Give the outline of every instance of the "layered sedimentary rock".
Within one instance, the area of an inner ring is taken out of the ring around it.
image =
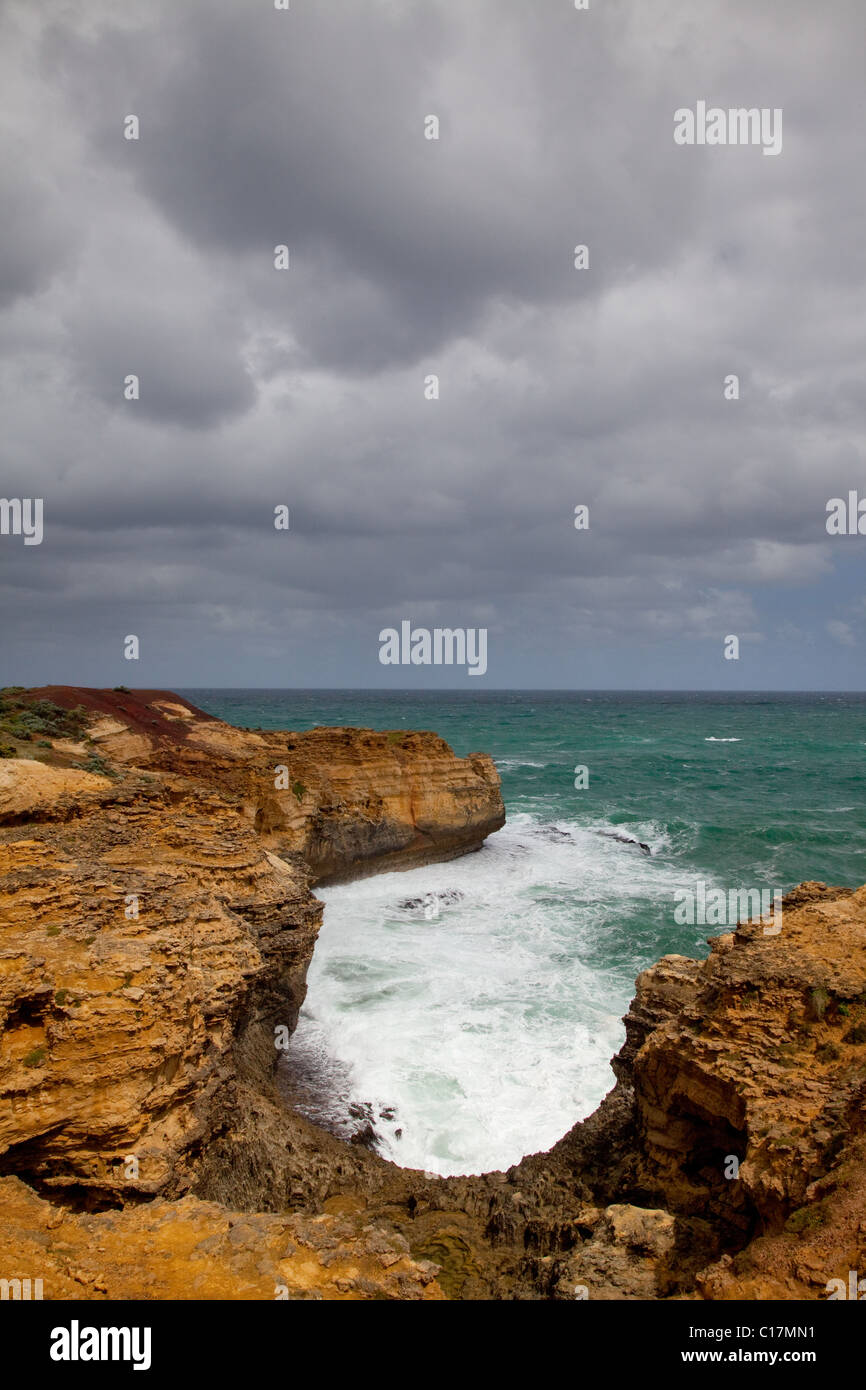
[[[866,1267],[865,1171],[862,1165],[866,1125],[866,886],[856,892],[815,883],[802,885],[785,899],[782,931],[773,936],[750,924],[713,940],[706,961],[667,956],[642,974],[626,1021],[627,1041],[613,1064],[618,1083],[596,1114],[569,1134],[547,1155],[528,1159],[514,1171],[526,1173],[540,1201],[551,1207],[550,1180],[563,1185],[585,1183],[601,1212],[589,1240],[581,1239],[567,1262],[568,1276],[590,1275],[610,1237],[609,1214],[616,1200],[637,1203],[645,1213],[668,1213],[674,1224],[652,1224],[652,1237],[634,1247],[645,1254],[655,1248],[657,1296],[676,1291],[708,1297],[819,1297],[839,1271]],[[597,1287],[596,1296],[622,1296],[622,1270],[612,1284]],[[821,1252],[804,1258],[804,1240]],[[669,1249],[658,1245],[662,1230],[668,1233]]]
[[[716,939],[703,962],[668,956],[639,976],[610,1095],[548,1153],[530,1156],[507,1172],[445,1180],[401,1169],[317,1129],[285,1106],[273,1085],[277,1046],[294,1028],[321,915],[310,884],[477,849],[503,815],[495,769],[485,756],[460,760],[434,735],[337,730],[296,734],[234,730],[166,692],[87,692],[54,688],[14,695],[0,769],[0,1233],[5,1278],[43,1277],[46,1297],[537,1298],[812,1298],[825,1296],[828,1281],[866,1268],[866,892],[806,884],[785,899],[782,931],[772,937],[746,926]]]
[[[253,1032],[276,1027],[294,1025],[321,913],[302,875],[262,846],[247,820],[208,789],[134,774],[115,781],[86,773],[66,774],[68,795],[49,817],[40,764],[0,763],[0,819],[5,799],[3,782],[20,774],[8,798],[20,807],[23,781],[32,789],[40,819],[0,831],[0,921],[0,1002],[5,1018],[0,1066],[0,1141],[5,1171],[25,1170],[51,1186],[154,1193],[182,1183],[183,1155],[212,1132],[214,1102],[234,1081]]]
[[[309,890],[314,880],[347,874],[353,863],[390,866],[474,850],[504,820],[498,778],[488,757],[460,760],[434,735],[343,730],[264,735],[232,729],[166,693],[94,692],[50,689],[33,692],[33,700],[88,712],[84,738],[46,739],[26,757],[0,760],[0,1007],[4,1024],[0,1066],[0,1169],[27,1174],[45,1187],[103,1200],[184,1192],[195,1178],[228,1198],[273,1203],[318,1193],[323,1159],[298,1120],[290,1154],[272,1079],[274,1062],[295,1026],[322,909]]]
[[[159,1199],[124,1211],[79,1215],[49,1204],[16,1178],[0,1179],[4,1268],[31,1270],[29,1295],[55,1299],[195,1299],[220,1300],[289,1299],[355,1300],[359,1299],[442,1300],[433,1263],[411,1259],[407,1242],[392,1230],[380,1229],[338,1209],[313,1216],[238,1212],[190,1197],[171,1202]]]
[[[239,730],[203,713],[176,695],[158,691],[90,693],[63,687],[47,687],[32,694],[71,709],[83,699],[98,707],[88,729],[92,750],[117,762],[191,777],[235,796],[238,806],[270,848],[299,853],[317,882],[323,883],[447,859],[479,848],[486,837],[505,823],[498,775],[490,757],[479,753],[462,760],[434,733],[396,730],[382,732],[350,728],[318,728],[302,733]]]

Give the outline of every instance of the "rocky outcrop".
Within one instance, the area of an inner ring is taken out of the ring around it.
[[[239,730],[203,713],[177,695],[160,691],[94,692],[65,687],[44,687],[31,695],[66,709],[92,708],[87,743],[59,742],[57,750],[71,756],[105,757],[113,762],[176,776],[183,775],[233,796],[238,809],[253,824],[267,848],[300,855],[316,883],[326,883],[447,859],[478,849],[505,821],[498,774],[490,756],[478,752],[462,760],[434,733],[395,730],[382,732],[350,728],[318,728],[302,733]]]
[[[863,1161],[866,1124],[866,886],[856,891],[806,883],[785,898],[781,932],[765,936],[760,926],[746,925],[711,941],[711,954],[702,962],[668,956],[642,974],[626,1022],[626,1043],[613,1064],[618,1084],[594,1117],[572,1130],[549,1154],[525,1160],[514,1172],[542,1210],[563,1204],[568,1186],[607,1210],[567,1264],[565,1280],[596,1268],[605,1277],[595,1296],[624,1296],[622,1268],[610,1275],[611,1211],[618,1201],[638,1204],[652,1222],[653,1240],[637,1246],[656,1260],[656,1297],[679,1291],[707,1297],[824,1297],[827,1281],[844,1269],[866,1269],[866,1221],[854,1216],[866,1185]],[[646,1275],[637,1261],[630,1297],[641,1297]],[[672,1226],[650,1213],[665,1212],[674,1220]],[[666,1251],[655,1237],[666,1231]],[[804,1236],[813,1250],[804,1256]]]
[[[205,1186],[228,1202],[269,1205],[319,1194],[335,1165],[356,1171],[374,1164],[374,1156],[328,1159],[299,1119],[287,1144],[285,1113],[273,1088],[274,1064],[295,1026],[322,911],[311,883],[377,867],[395,867],[476,849],[503,818],[498,778],[488,757],[460,760],[434,735],[344,730],[265,735],[232,729],[166,692],[99,692],[50,688],[32,693],[31,709],[42,710],[50,728],[63,721],[49,710],[75,710],[79,737],[19,738],[13,751],[32,754],[0,760],[0,1019],[0,1172],[26,1174],[43,1188],[85,1201],[129,1200]],[[27,730],[17,714],[11,729]]]
[[[457,759],[435,735],[340,730],[296,734],[233,730],[167,693],[51,690],[13,695],[0,774],[0,1236],[10,1277],[48,1279],[45,1297],[538,1298],[825,1298],[828,1281],[866,1267],[866,892],[806,883],[785,899],[781,932],[743,926],[714,940],[706,961],[667,956],[640,976],[614,1071],[617,1083],[597,1111],[546,1153],[529,1156],[506,1173],[445,1180],[393,1167],[365,1148],[328,1135],[286,1107],[273,1085],[275,1062],[295,1024],[321,914],[310,884],[475,849],[503,818],[497,778],[488,758]]]
[[[185,1156],[212,1132],[216,1105],[222,1110],[226,1087],[236,1083],[257,1035],[269,1031],[272,1054],[275,1026],[294,1027],[321,913],[303,875],[262,846],[248,821],[209,790],[134,774],[117,780],[67,772],[68,799],[58,803],[51,819],[44,804],[44,778],[55,770],[6,761],[2,776],[21,774],[9,801],[20,807],[23,781],[30,787],[41,818],[24,827],[0,829],[0,920],[0,1007],[4,1022],[0,1069],[0,1141],[3,1171],[25,1171],[48,1187],[141,1195],[177,1189],[185,1183]]]
[[[366,1222],[356,1203],[332,1204],[336,1209],[313,1216],[237,1212],[189,1197],[172,1202],[159,1199],[133,1209],[84,1215],[47,1203],[16,1178],[0,1179],[4,1267],[12,1278],[23,1278],[14,1270],[32,1270],[29,1296],[69,1300],[194,1300],[317,1299],[343,1301],[363,1299],[440,1300],[444,1297],[432,1262],[412,1260],[407,1242],[395,1232]]]
[[[805,1198],[810,1185],[827,1172],[845,1139],[855,1133],[866,1090],[866,890],[851,894],[807,884],[788,902],[780,935],[766,935],[753,924],[713,940],[710,956],[690,976],[686,970],[675,1014],[654,1027],[633,1061],[633,1073],[639,1126],[649,1170],[657,1175],[661,1190],[681,1209],[712,1210],[742,1226],[744,1218],[764,1230],[777,1230]],[[736,1181],[723,1177],[729,1156],[738,1160]],[[654,969],[644,988],[654,989],[657,977]]]

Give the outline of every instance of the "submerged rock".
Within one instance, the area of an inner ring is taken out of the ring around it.
[[[608,838],[610,838],[620,843],[636,846],[649,856],[652,852],[650,847],[647,843],[637,840],[636,838],[626,834],[615,832],[600,830],[595,833]]]

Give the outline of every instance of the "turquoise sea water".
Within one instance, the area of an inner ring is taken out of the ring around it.
[[[447,1173],[503,1167],[551,1143],[597,1104],[613,1082],[608,1062],[624,1037],[621,1021],[638,972],[667,952],[704,956],[714,927],[675,923],[676,894],[701,880],[713,887],[783,890],[808,877],[851,886],[866,882],[866,695],[260,691],[190,690],[182,693],[201,707],[237,725],[304,730],[318,724],[434,729],[461,755],[486,750],[500,767],[508,821],[480,853],[454,862],[322,890],[326,913],[309,978],[309,997],[293,1044],[297,1066],[310,1077],[310,1112],[345,1131],[369,1113],[383,1153],[398,1162]],[[589,786],[575,790],[575,766],[588,767]]]

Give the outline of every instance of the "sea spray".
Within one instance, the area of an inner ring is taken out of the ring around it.
[[[595,1107],[613,1083],[609,1060],[623,1042],[622,1016],[633,993],[634,976],[644,964],[639,937],[630,940],[629,924],[635,911],[643,919],[647,900],[668,917],[677,875],[673,865],[575,824],[547,825],[521,814],[476,855],[428,868],[370,879],[324,890],[325,918],[308,978],[308,997],[295,1039],[307,1070],[314,1056],[343,1082],[340,1099],[328,1098],[330,1126],[340,1122],[334,1109],[372,1115],[380,1152],[398,1163],[446,1174],[507,1167],[527,1153],[548,1147]]]

